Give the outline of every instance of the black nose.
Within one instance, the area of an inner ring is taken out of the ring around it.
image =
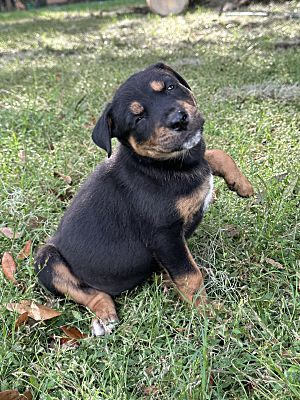
[[[181,110],[177,110],[171,114],[169,118],[169,127],[174,130],[177,131],[185,130],[189,122],[189,118],[187,113],[185,111]]]

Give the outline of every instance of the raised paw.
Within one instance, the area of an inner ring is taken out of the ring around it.
[[[245,176],[242,176],[240,180],[234,184],[233,190],[235,190],[239,196],[244,197],[249,197],[253,196],[254,192],[253,188],[251,184]]]
[[[101,336],[106,335],[111,333],[114,328],[115,328],[119,321],[116,315],[110,318],[105,320],[104,320],[97,318],[93,319],[92,324],[92,336]]]
[[[235,191],[239,196],[244,197],[251,197],[254,193],[254,191],[252,185],[246,177],[242,174],[238,175],[240,176],[231,177],[227,177],[226,182],[230,190]]]

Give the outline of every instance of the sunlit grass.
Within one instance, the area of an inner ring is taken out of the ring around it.
[[[144,2],[107,1],[99,3],[87,3],[22,12],[0,14],[0,209],[0,226],[9,226],[22,234],[19,239],[12,240],[0,236],[1,251],[11,251],[15,257],[26,240],[33,239],[34,249],[51,235],[69,202],[68,193],[75,193],[80,184],[104,156],[91,142],[91,130],[95,120],[116,89],[130,74],[152,63],[162,60],[175,67],[189,81],[206,120],[205,128],[207,145],[228,151],[254,183],[256,196],[249,200],[239,199],[217,180],[218,200],[210,209],[201,225],[190,241],[190,248],[198,264],[203,268],[209,297],[216,309],[206,320],[182,303],[172,289],[166,290],[159,275],[139,288],[116,298],[121,324],[113,334],[100,340],[87,339],[76,349],[61,348],[57,340],[51,348],[51,337],[61,335],[60,326],[64,324],[77,325],[85,334],[90,332],[91,313],[68,300],[53,300],[37,283],[32,266],[33,258],[18,262],[17,278],[28,288],[23,293],[1,277],[0,293],[2,342],[0,348],[0,390],[18,388],[22,393],[28,385],[37,399],[134,399],[150,398],[164,400],[245,399],[288,400],[300,398],[299,291],[299,98],[290,94],[300,81],[299,48],[278,48],[275,43],[300,37],[299,21],[283,18],[218,17],[217,11],[201,8],[182,15],[163,18],[149,14],[139,14],[123,8],[125,4],[145,6]],[[15,315],[4,310],[3,303],[32,298],[42,303],[49,302],[64,313],[61,317],[47,323],[24,327],[14,333]],[[264,6],[271,11],[290,12],[298,8],[295,2],[279,6]],[[54,176],[54,170],[73,177],[72,187]],[[232,224],[240,233],[235,237],[229,237],[227,226]],[[280,269],[267,261],[271,258],[279,263]],[[115,12],[100,15],[103,9]]]

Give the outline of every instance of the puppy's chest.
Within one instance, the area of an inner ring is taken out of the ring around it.
[[[213,176],[209,174],[202,184],[198,186],[188,194],[180,197],[176,201],[176,210],[180,216],[185,226],[186,225],[192,222],[197,213],[201,210],[204,212],[207,208],[212,199],[213,187]]]

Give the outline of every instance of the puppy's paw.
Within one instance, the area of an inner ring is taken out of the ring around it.
[[[239,177],[235,177],[235,179],[229,179],[227,180],[227,184],[230,190],[234,191],[241,197],[245,197],[245,198],[253,196],[254,192],[252,185],[249,181],[244,175],[240,175]]]
[[[97,318],[93,319],[92,324],[92,336],[102,336],[108,334],[110,334],[112,331],[117,325],[119,321],[117,316],[112,316],[109,318],[104,320]]]
[[[248,198],[249,197],[253,196],[254,192],[253,188],[251,184],[246,177],[243,176],[243,179],[237,183],[236,187],[236,191],[239,196]]]

